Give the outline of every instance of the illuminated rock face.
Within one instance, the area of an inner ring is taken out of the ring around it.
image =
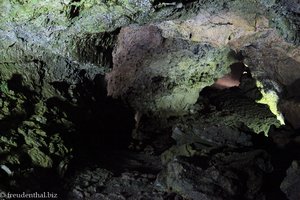
[[[240,81],[243,74],[248,73],[246,70],[246,66],[245,66],[241,63],[236,63],[230,66],[231,71],[230,72],[230,73],[225,75],[217,80],[212,86],[219,89],[224,89],[233,87],[237,87],[240,85]]]
[[[281,19],[273,20],[275,14],[270,8],[276,10],[281,9],[271,2],[267,3],[263,2],[247,2],[242,5],[237,2],[225,4],[216,4],[213,9],[209,1],[192,16],[185,19],[168,20],[158,23],[154,23],[150,26],[128,27],[122,29],[114,55],[112,72],[107,74],[108,86],[108,94],[117,97],[121,97],[129,100],[135,109],[146,113],[150,111],[155,113],[161,111],[176,114],[185,113],[191,105],[195,103],[198,97],[198,93],[205,87],[213,84],[214,87],[221,89],[238,86],[242,71],[236,70],[235,74],[228,74],[230,65],[235,62],[244,62],[250,70],[253,77],[261,82],[266,91],[274,91],[275,96],[282,96],[283,88],[289,85],[299,77],[299,59],[298,34],[292,31],[295,11],[291,11],[286,20]],[[278,98],[268,99],[269,106],[273,107],[274,113],[281,115],[277,108]],[[236,53],[235,57],[226,57],[227,52],[222,56],[219,50],[225,48],[231,49]],[[193,50],[193,56],[187,55],[187,46],[195,47],[194,43],[198,45],[199,51]],[[215,65],[204,67],[195,63],[210,64],[215,60],[224,60]],[[159,82],[164,82],[166,86],[160,85],[160,91],[153,91]],[[267,84],[263,79],[271,79],[274,84]],[[292,70],[282,70],[287,67]],[[203,49],[204,45],[210,49]],[[187,79],[182,81],[179,77]],[[144,44],[146,40],[148,45]],[[171,55],[172,59],[168,60]]]
[[[50,1],[25,1],[15,2],[7,0],[1,2],[1,27],[3,27],[1,34],[2,77],[7,81],[16,71],[26,75],[30,85],[39,85],[42,74],[48,74],[43,82],[42,92],[44,96],[51,96],[57,93],[56,89],[51,87],[50,82],[63,81],[74,84],[81,80],[78,77],[81,70],[85,71],[88,77],[92,79],[98,74],[105,74],[113,65],[113,71],[107,74],[108,86],[108,94],[114,97],[123,96],[128,93],[130,89],[137,96],[136,100],[130,100],[131,104],[138,110],[146,105],[137,106],[137,101],[151,104],[143,111],[170,110],[175,113],[185,112],[197,99],[199,91],[206,86],[212,85],[214,81],[228,73],[232,60],[226,57],[226,51],[218,52],[222,49],[231,49],[238,53],[242,52],[245,62],[249,67],[253,76],[260,81],[268,77],[281,86],[289,86],[299,75],[299,39],[297,13],[299,12],[297,1],[292,0],[277,2],[271,0],[249,1],[183,1],[178,4],[170,1],[151,1],[147,0],[129,1]],[[136,79],[143,79],[143,73],[150,75],[148,79],[155,78],[153,85],[158,84],[159,77],[163,77],[169,88],[155,93],[142,88],[147,85],[151,87],[151,79],[146,84]],[[238,79],[226,76],[217,83],[222,88],[238,85]],[[135,22],[142,26],[122,28],[116,45],[119,28]],[[176,66],[171,69],[158,65],[167,65],[168,57],[172,56],[171,65]],[[196,63],[211,65],[199,70]],[[151,30],[142,23],[153,22]],[[42,72],[33,69],[37,68],[46,69]],[[200,52],[186,48],[198,48]],[[214,60],[223,60],[219,64]],[[128,95],[129,100],[135,95]],[[123,47],[120,42],[124,38]],[[165,105],[170,103],[170,109]],[[139,84],[141,89],[135,88]],[[113,56],[111,54],[115,45]],[[122,56],[131,57],[126,59]]]
[[[132,106],[143,113],[147,113],[150,111],[155,114],[178,115],[188,111],[189,107],[197,101],[199,93],[204,87],[212,85],[215,77],[219,77],[229,71],[229,66],[236,61],[234,53],[228,48],[216,48],[208,44],[188,41],[175,37],[163,37],[161,29],[154,25],[140,27],[128,27],[121,29],[117,44],[113,56],[113,70],[106,77],[108,81],[108,95],[128,99]]]

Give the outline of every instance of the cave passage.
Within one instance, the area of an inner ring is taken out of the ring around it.
[[[5,0],[0,3],[0,199],[10,198],[9,194],[25,194],[31,199],[35,195],[52,194],[63,200],[264,200],[299,200],[300,182],[300,69],[299,0],[278,0],[274,1],[256,0],[236,0],[232,1],[218,0],[97,0],[58,0],[46,1],[42,0],[26,1]]]

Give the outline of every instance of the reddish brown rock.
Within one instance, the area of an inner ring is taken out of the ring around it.
[[[133,26],[122,28],[120,33],[118,37],[118,43],[113,54],[113,60],[114,70],[106,75],[108,82],[108,95],[115,97],[124,94],[133,83],[135,79],[135,75],[138,70],[142,67],[142,63],[144,59],[161,46],[163,39],[158,28],[152,25],[149,25],[140,27],[138,26]]]

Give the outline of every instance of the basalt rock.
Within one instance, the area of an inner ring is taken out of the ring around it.
[[[108,86],[108,95],[115,97],[121,97],[129,101],[134,108],[142,113],[157,113],[157,115],[177,115],[187,110],[197,100],[199,91],[206,86],[213,84],[214,78],[226,73],[228,70],[227,66],[231,65],[235,60],[233,52],[226,48],[217,49],[208,44],[195,43],[176,38],[163,38],[161,31],[157,26],[152,25],[141,27],[127,27],[121,30],[118,40],[118,44],[114,52],[113,57],[114,66],[113,71],[107,74]]]
[[[299,199],[300,197],[299,191],[300,187],[300,174],[299,161],[293,161],[291,165],[287,171],[287,175],[281,184],[280,189],[287,195],[288,199],[293,200]]]
[[[185,141],[191,141],[204,140],[221,145],[238,146],[251,146],[251,135],[247,134],[247,132],[263,133],[267,134],[272,125],[279,127],[280,125],[275,116],[269,111],[268,107],[262,104],[258,104],[252,99],[246,96],[241,88],[235,88],[219,91],[212,88],[207,88],[202,94],[199,99],[199,102],[206,102],[203,108],[195,106],[190,115],[181,118],[174,127],[173,136],[180,144],[181,142],[181,138]]]
[[[198,150],[196,154],[190,157],[182,156],[176,156],[167,164],[165,168],[158,176],[156,183],[159,188],[163,190],[170,190],[178,193],[189,199],[212,199],[216,200],[235,199],[264,199],[263,195],[261,192],[264,176],[272,171],[272,167],[269,156],[265,151],[261,150],[243,151],[234,149],[214,148],[205,148]]]
[[[135,171],[129,172],[124,172],[119,175],[113,175],[113,173],[101,168],[97,168],[95,169],[87,169],[76,175],[72,179],[67,187],[69,192],[67,198],[76,200],[85,199],[95,200],[98,199],[109,200],[113,199],[117,200],[130,199],[128,200],[142,199],[151,200],[178,199],[178,200],[183,199],[181,196],[175,193],[170,193],[159,191],[154,187],[154,183],[156,176],[152,174],[146,174]]]
[[[263,199],[262,187],[264,175],[271,170],[268,154],[262,150],[254,150],[253,133],[268,133],[271,126],[278,127],[285,122],[299,129],[299,86],[300,69],[299,0],[184,0],[180,1],[158,0],[81,0],[25,1],[3,0],[0,5],[0,165],[1,191],[42,191],[50,185],[60,187],[59,180],[70,174],[76,175],[67,189],[71,198],[88,199],[182,199],[180,195],[193,199]],[[299,144],[297,135],[291,139],[276,133],[272,138],[278,146],[265,148],[278,148],[285,158],[289,154],[280,150]],[[131,136],[134,140],[129,147],[144,159],[128,159],[112,156],[113,149],[124,150],[130,144]],[[282,188],[289,198],[293,198],[297,187],[289,174]],[[162,158],[165,168],[156,180],[163,191],[155,191],[154,180],[161,166],[156,159],[164,151]],[[78,165],[89,165],[89,159],[96,163],[96,168],[77,172]],[[242,66],[236,75],[230,69],[235,65]],[[297,174],[294,164],[288,173]],[[128,163],[139,163],[132,167],[128,167]],[[118,168],[118,174],[108,168]],[[147,160],[153,164],[144,167]],[[150,157],[143,155],[143,151],[149,153]],[[107,170],[100,167],[106,164]]]

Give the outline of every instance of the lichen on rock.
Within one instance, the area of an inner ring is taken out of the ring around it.
[[[257,100],[258,103],[267,104],[269,106],[270,110],[277,118],[281,125],[285,124],[284,119],[282,114],[278,109],[278,104],[279,98],[275,91],[265,91],[263,88],[262,84],[258,81],[257,82],[257,86],[259,87],[263,97],[259,100]]]
[[[54,161],[58,162],[66,157],[70,152],[70,148],[66,147],[63,141],[61,140],[59,135],[54,136],[50,136],[47,130],[47,118],[45,115],[47,110],[46,105],[39,100],[37,96],[35,96],[33,92],[24,85],[18,85],[18,88],[14,87],[11,82],[2,81],[1,86],[1,126],[0,154],[6,155],[1,162],[3,163],[21,167],[32,166],[49,168],[53,166]],[[26,160],[26,156],[31,159],[30,163]],[[52,149],[46,149],[52,146]]]
[[[196,102],[199,93],[204,87],[212,84],[215,78],[217,78],[228,72],[230,65],[236,61],[234,54],[229,48],[215,48],[208,44],[199,43],[186,41],[178,38],[162,38],[161,31],[158,27],[152,25],[144,27],[128,27],[121,30],[118,41],[119,41],[114,54],[114,69],[107,75],[108,83],[108,94],[114,97],[123,97],[129,100],[132,105],[135,109],[145,113],[149,112],[167,115],[176,115],[185,112],[192,105]]]
[[[181,195],[193,199],[264,199],[263,182],[266,173],[271,171],[268,154],[262,150],[258,150],[254,140],[262,136],[252,133],[268,133],[271,128],[274,133],[285,121],[299,128],[299,117],[294,108],[299,109],[300,50],[299,45],[299,2],[295,0],[179,0],[1,0],[0,6],[0,168],[1,187],[34,191],[44,191],[43,187],[32,187],[27,180],[44,179],[43,173],[49,178],[59,176],[59,181],[67,174],[71,177],[70,198],[130,199],[181,199]],[[286,148],[297,144],[299,138],[276,137],[272,137],[277,146],[264,147],[272,152],[275,147]],[[247,71],[242,71],[233,81],[230,72],[231,64],[248,65]],[[161,169],[158,156],[162,153],[164,170],[160,172],[157,181],[163,191],[156,191],[153,185],[156,175]],[[231,84],[217,88],[215,83],[222,77]],[[97,167],[81,170],[92,163],[96,163]],[[244,72],[250,81],[242,81]],[[73,164],[71,168],[68,172],[68,164]],[[288,193],[289,185],[283,189]],[[144,171],[151,171],[147,176]],[[270,138],[263,137],[262,141]]]

